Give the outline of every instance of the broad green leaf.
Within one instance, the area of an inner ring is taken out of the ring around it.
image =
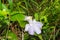
[[[11,17],[11,21],[18,21],[16,19],[16,15],[12,16]]]
[[[15,34],[9,30],[8,34],[7,38],[8,36],[8,40],[18,40],[16,34]]]
[[[18,21],[18,22],[22,28],[23,27],[24,27],[26,23],[25,21],[24,23],[25,16],[22,14],[15,14],[17,15],[13,15],[11,18],[12,21]]]
[[[17,20],[23,21],[25,17],[23,14],[17,14],[16,16]]]
[[[23,14],[16,13],[16,15],[15,13],[12,17],[11,15],[11,20],[14,21],[23,21],[25,17]]]
[[[24,28],[27,22],[23,21],[20,21],[19,23],[22,28]]]
[[[23,22],[25,18],[25,16],[21,14],[19,15],[20,14],[16,15],[17,17],[16,18],[22,28],[25,26],[25,22]]]

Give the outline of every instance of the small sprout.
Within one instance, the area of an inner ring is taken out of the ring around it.
[[[31,20],[32,20],[32,16],[25,16],[25,20],[28,20],[26,21]]]

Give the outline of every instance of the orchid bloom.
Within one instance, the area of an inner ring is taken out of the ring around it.
[[[40,34],[41,33],[41,29],[43,25],[42,23],[35,20],[35,18],[33,21],[31,16],[28,16],[24,19],[27,20],[29,23],[30,24],[26,24],[25,29],[26,32],[27,30],[30,35],[34,35],[34,33]]]

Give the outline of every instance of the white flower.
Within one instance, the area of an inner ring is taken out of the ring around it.
[[[42,23],[35,20],[36,19],[32,20],[33,19],[29,20],[26,20],[30,23],[28,24],[26,24],[25,29],[26,32],[27,30],[30,35],[34,35],[35,31],[38,35],[39,34],[41,33],[41,29],[43,25]]]

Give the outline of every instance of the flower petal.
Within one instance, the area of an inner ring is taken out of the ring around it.
[[[35,26],[34,29],[34,31],[38,34],[42,33],[41,32],[40,28],[39,28]]]
[[[42,28],[43,24],[40,22],[36,22],[36,25],[40,28]]]
[[[31,27],[30,27],[28,32],[30,35],[34,35],[34,29]]]
[[[26,24],[25,29],[25,31],[28,31],[29,27],[30,27],[29,24]]]
[[[43,24],[42,23],[37,21],[36,21],[34,18],[33,23],[40,28],[42,28]]]

